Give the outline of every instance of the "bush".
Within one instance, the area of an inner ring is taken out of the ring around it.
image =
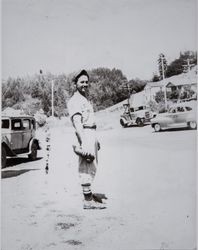
[[[38,125],[41,127],[45,125],[46,123],[47,116],[45,115],[43,110],[41,108],[39,111],[38,110],[34,116]]]

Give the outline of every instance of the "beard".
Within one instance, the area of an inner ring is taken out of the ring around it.
[[[79,93],[86,97],[90,96],[89,95],[89,89],[88,88],[80,87],[82,88],[78,88],[76,89],[80,92]]]

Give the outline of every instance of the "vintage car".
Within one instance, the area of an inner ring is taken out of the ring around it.
[[[132,126],[133,125],[142,126],[146,124],[149,124],[152,117],[153,118],[155,115],[155,113],[153,112],[148,108],[146,106],[142,106],[135,108],[130,107],[128,104],[124,104],[124,111],[123,113],[120,117],[120,124],[124,127]]]
[[[151,119],[151,125],[157,133],[158,132],[161,130],[169,129],[174,128],[188,127],[191,129],[195,129],[197,128],[197,124],[196,109],[194,109],[191,107],[185,104],[177,104],[179,105],[172,106],[168,111],[168,112],[158,114],[155,118]]]
[[[36,124],[34,117],[28,116],[2,116],[1,119],[1,137],[2,135],[1,144],[1,151],[2,149],[1,156],[1,160],[2,168],[6,167],[6,163],[7,157],[13,157],[27,155],[30,159],[31,160],[35,160],[37,157],[37,150],[41,149],[38,139],[35,138]]]

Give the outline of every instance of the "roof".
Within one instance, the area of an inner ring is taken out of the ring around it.
[[[14,116],[12,117],[19,116],[26,116],[23,110],[16,110],[10,107],[7,107],[7,108],[3,110],[1,115],[4,116]]]
[[[3,115],[2,114],[1,119],[8,118],[6,119],[11,118],[27,118],[36,119],[32,116],[24,115],[15,115],[17,116],[10,115],[12,116],[7,115]]]
[[[160,81],[156,82],[148,82],[146,86],[144,87],[146,88],[163,87],[168,85],[171,84],[171,86],[175,86],[188,85],[197,84],[197,66],[195,66],[187,73],[183,73],[179,75],[175,75]]]

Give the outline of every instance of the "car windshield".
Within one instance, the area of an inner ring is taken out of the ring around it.
[[[176,113],[176,109],[175,108],[171,108],[169,111],[169,113]]]

